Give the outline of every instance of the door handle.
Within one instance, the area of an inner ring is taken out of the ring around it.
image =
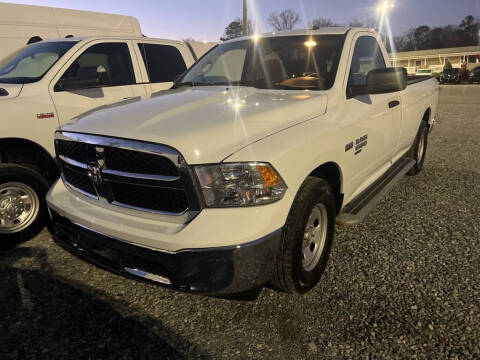
[[[396,100],[392,100],[394,101],[390,101],[388,105],[389,105],[389,108],[392,108],[398,106],[400,103],[400,101]]]

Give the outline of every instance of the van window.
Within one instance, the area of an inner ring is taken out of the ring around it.
[[[138,45],[148,72],[149,79],[151,83],[172,82],[176,76],[182,74],[187,68],[184,60],[180,52],[176,47],[167,45],[161,45],[146,43],[139,43]]]
[[[95,67],[102,66],[109,72],[111,80],[111,86],[118,86],[131,85],[136,83],[129,49],[127,43],[102,43],[91,46],[74,61],[63,75],[62,79],[68,78],[73,79],[78,76],[79,71],[88,67]]]
[[[20,84],[31,83],[39,81],[54,64],[72,47],[76,44],[76,41],[71,41],[59,42],[55,41],[53,42],[41,42],[29,45],[14,53],[0,61],[0,83]]]

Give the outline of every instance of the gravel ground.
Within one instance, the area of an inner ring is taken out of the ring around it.
[[[184,294],[122,278],[80,261],[55,245],[46,231],[27,243],[0,253],[0,358],[74,358],[97,359],[258,358],[292,359],[315,358],[480,358],[480,159],[480,86],[446,86],[441,89],[441,102],[437,126],[431,137],[424,170],[419,176],[403,179],[373,211],[363,224],[349,228],[339,228],[325,276],[314,290],[303,296],[292,296],[266,288],[255,302],[241,302]]]

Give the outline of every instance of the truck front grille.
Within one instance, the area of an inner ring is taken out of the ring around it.
[[[63,170],[63,174],[66,181],[73,186],[78,189],[85,193],[93,196],[95,194],[95,189],[91,180],[88,175],[80,171],[78,172],[64,165]]]
[[[122,207],[133,210],[173,216],[177,216],[200,211],[200,203],[196,194],[190,174],[183,158],[177,151],[167,146],[114,138],[65,132],[57,132],[55,141],[57,156],[62,172],[62,179],[68,187],[91,198],[104,201],[113,206]]]

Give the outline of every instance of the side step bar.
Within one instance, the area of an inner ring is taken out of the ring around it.
[[[392,165],[388,171],[354,199],[345,206],[340,214],[336,218],[336,223],[345,226],[359,224],[368,214],[382,199],[392,188],[415,164],[414,159],[402,158]]]

